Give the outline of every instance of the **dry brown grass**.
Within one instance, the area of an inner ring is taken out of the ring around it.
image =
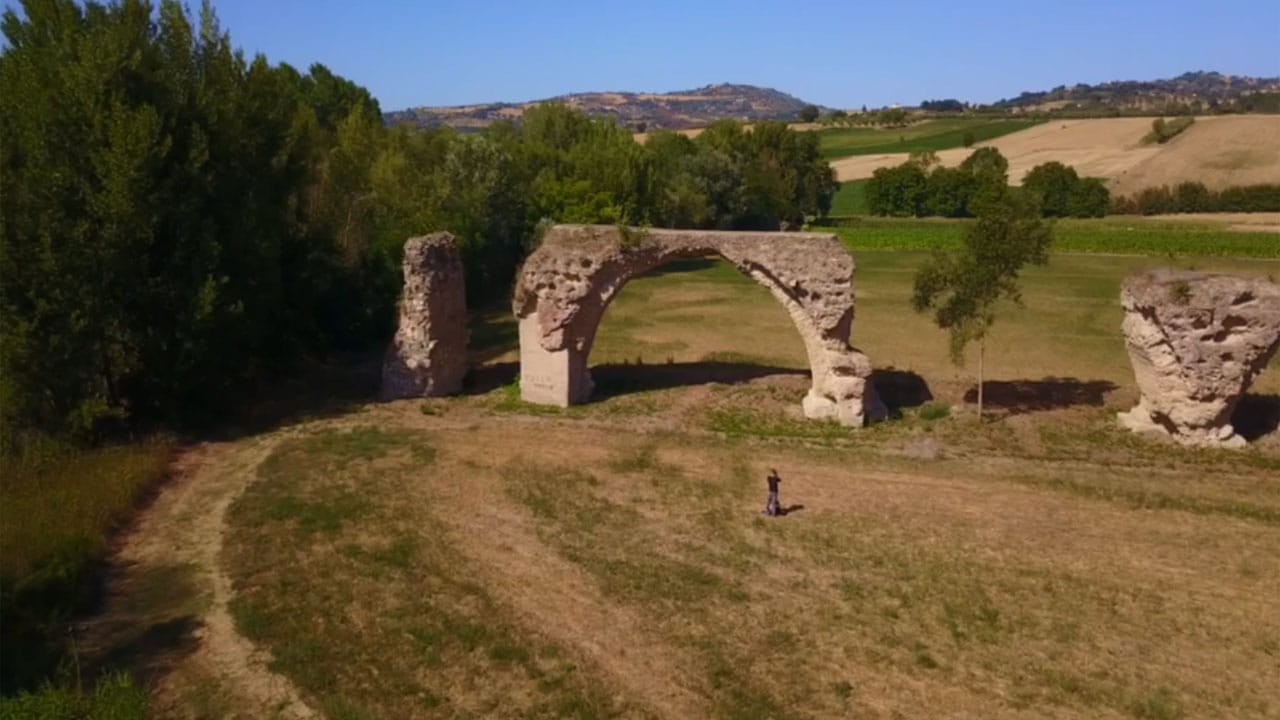
[[[601,400],[566,410],[527,407],[512,387],[478,388],[468,397],[377,404],[232,444],[209,460],[181,503],[159,504],[151,563],[196,562],[213,576],[201,597],[261,650],[252,654],[224,640],[222,657],[199,651],[174,692],[173,715],[256,716],[292,699],[289,680],[308,707],[329,718],[471,717],[870,718],[1254,718],[1280,715],[1280,619],[1273,598],[1280,596],[1280,440],[1273,435],[1243,452],[1192,450],[1120,431],[1112,417],[1134,399],[1118,328],[1119,278],[1159,259],[1062,255],[1025,278],[1027,309],[1003,315],[989,344],[992,415],[981,424],[961,402],[972,376],[947,365],[944,337],[905,307],[910,275],[922,254],[860,253],[856,338],[878,364],[919,371],[952,416],[907,403],[898,419],[856,432],[798,418],[804,356],[789,317],[766,292],[725,265],[691,261],[630,283],[607,312],[595,354]],[[783,518],[762,519],[763,476],[771,466],[782,472],[783,505],[802,505]],[[1201,268],[1260,274],[1277,271],[1273,261],[1203,260]],[[1276,368],[1256,385],[1262,395],[1280,391]]]
[[[1097,410],[1055,410],[1031,423],[904,420],[845,440],[794,441],[707,433],[707,407],[681,407],[681,388],[658,391],[659,411],[681,430],[641,432],[600,405],[576,418],[491,412],[484,399],[437,402],[428,417],[410,402],[371,407],[339,423],[393,440],[380,452],[361,456],[317,436],[282,445],[233,511],[229,566],[249,610],[248,630],[275,652],[275,667],[294,678],[331,717],[554,716],[549,707],[581,708],[580,717],[911,717],[1260,717],[1274,712],[1280,618],[1269,611],[1280,588],[1280,490],[1270,481],[1280,456],[1243,454],[1206,456],[1124,436]],[[707,405],[745,414],[787,402],[765,378],[742,388],[712,387]],[[784,503],[805,506],[776,521],[760,518],[762,477],[770,465],[782,471]],[[412,630],[457,615],[478,639],[471,646],[447,633]],[[943,456],[923,461],[900,451],[931,437]],[[542,686],[545,674],[570,665],[570,685]],[[436,457],[430,465],[412,461],[412,450],[429,445]],[[1225,483],[1204,479],[1210,467]]]
[[[1125,433],[1112,418],[1133,400],[1119,336],[1114,282],[1148,258],[1074,257],[1026,277],[1028,309],[1007,316],[992,339],[992,419],[979,425],[964,409],[943,420],[909,405],[897,420],[857,432],[798,418],[806,377],[784,372],[804,363],[789,319],[767,294],[723,265],[677,264],[676,272],[633,280],[609,310],[593,360],[599,366],[670,345],[675,356],[600,371],[602,401],[561,411],[525,406],[508,386],[474,397],[370,406],[281,443],[233,510],[226,566],[235,579],[241,627],[275,654],[272,667],[296,681],[310,703],[334,717],[552,717],[935,717],[1242,718],[1275,715],[1280,618],[1272,611],[1280,583],[1280,444],[1268,438],[1244,453],[1194,451]],[[970,386],[968,375],[947,374],[943,339],[905,309],[906,278],[917,257],[907,252],[861,255],[859,337],[878,361],[919,370],[939,397],[957,404]],[[758,516],[768,467],[782,472],[784,505],[803,505],[775,521]],[[735,360],[707,385],[695,361],[715,350]],[[780,371],[735,375],[745,358],[759,357]],[[1211,261],[1205,267],[1261,273],[1267,264]],[[1279,377],[1264,378],[1259,390],[1273,393]]]
[[[1201,182],[1211,189],[1255,184],[1280,182],[1280,116],[1268,115],[1198,117],[1196,122],[1163,146],[1162,150],[1117,176],[1112,176],[1112,193],[1130,195],[1145,188],[1189,181]]]

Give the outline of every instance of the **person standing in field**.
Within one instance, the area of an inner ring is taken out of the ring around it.
[[[768,493],[766,506],[761,514],[771,517],[777,516],[781,514],[778,494],[778,487],[781,481],[777,473],[776,469],[771,468],[770,473],[766,480],[768,487]]]

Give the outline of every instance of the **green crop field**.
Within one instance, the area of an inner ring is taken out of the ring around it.
[[[839,189],[833,197],[829,214],[834,217],[857,215],[865,215],[869,213],[866,197],[866,180],[842,181]]]
[[[1217,224],[1154,220],[1132,215],[1098,219],[1064,219],[1056,221],[1053,251],[1059,253],[1093,253],[1158,256],[1172,259],[1199,257],[1280,259],[1280,232],[1235,232]],[[972,220],[871,218],[842,218],[841,226],[829,229],[845,241],[852,250],[921,250],[958,248],[964,227]]]
[[[996,120],[965,118],[950,118],[924,121],[904,128],[834,128],[819,131],[821,156],[829,160],[856,155],[890,153],[905,153],[921,151],[937,151],[964,146],[965,133],[972,133],[975,142],[982,142],[1034,126],[1040,121],[1032,120]]]

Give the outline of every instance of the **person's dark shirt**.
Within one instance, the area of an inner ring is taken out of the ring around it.
[[[778,492],[778,485],[782,480],[776,475],[772,474],[767,477],[768,488],[769,492]]]

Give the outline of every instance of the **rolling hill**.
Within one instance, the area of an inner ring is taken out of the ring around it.
[[[461,130],[476,130],[498,120],[515,120],[528,107],[547,102],[560,102],[593,115],[610,115],[622,126],[679,129],[704,126],[714,120],[732,118],[750,121],[792,119],[809,103],[777,90],[749,85],[724,83],[671,93],[592,92],[572,94],[522,103],[495,103],[447,107],[419,107],[384,113],[384,120],[391,125],[406,123],[419,127],[449,126]]]
[[[1047,91],[1024,92],[1013,98],[993,103],[993,109],[1011,110],[1112,112],[1169,112],[1173,108],[1182,108],[1195,112],[1210,111],[1216,108],[1228,108],[1237,112],[1275,112],[1280,110],[1280,77],[1264,78],[1198,71],[1185,73],[1173,78],[1144,81],[1130,80],[1057,87]]]

